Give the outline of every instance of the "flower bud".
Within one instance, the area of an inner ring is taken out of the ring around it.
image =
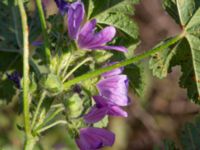
[[[61,81],[58,77],[59,76],[57,76],[53,74],[47,74],[49,75],[44,75],[41,80],[40,83],[42,87],[46,89],[49,93],[54,94],[58,94],[62,92],[63,90],[63,85]]]

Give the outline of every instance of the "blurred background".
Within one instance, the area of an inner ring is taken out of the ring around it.
[[[164,139],[170,139],[176,142],[179,149],[182,149],[180,142],[177,137],[177,134],[185,122],[193,118],[200,110],[199,106],[189,102],[186,95],[186,91],[179,88],[178,81],[179,83],[180,68],[176,67],[164,80],[160,80],[152,76],[151,70],[145,69],[146,84],[144,97],[140,98],[136,97],[133,92],[129,94],[132,100],[132,104],[127,109],[129,116],[128,118],[110,118],[109,128],[116,134],[116,140],[115,145],[111,148],[106,148],[106,150],[152,150],[156,147],[160,149],[164,149],[163,142]],[[138,24],[140,31],[140,35],[141,43],[135,53],[139,53],[148,50],[167,37],[169,37],[178,34],[181,30],[179,27],[163,9],[161,5],[161,0],[141,0],[141,3],[135,6],[135,14],[134,19]],[[20,121],[15,112],[18,102],[14,101],[7,106],[0,107],[0,150],[20,150],[22,147],[21,139],[23,139],[23,135],[19,130],[16,125]],[[37,150],[76,150],[76,147],[64,128],[60,127],[52,129],[47,135],[42,137],[36,149]],[[53,0],[44,0],[49,6],[47,12],[51,14],[55,7]],[[149,62],[144,62],[147,66]]]

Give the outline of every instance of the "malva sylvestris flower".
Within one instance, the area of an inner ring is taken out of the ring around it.
[[[116,35],[116,31],[115,27],[111,26],[106,27],[99,32],[95,32],[96,24],[96,19],[93,19],[84,24],[81,28],[81,26],[82,20],[83,22],[85,12],[83,3],[79,1],[78,1],[71,4],[70,5],[68,11],[68,32],[69,36],[72,40],[76,40],[79,47],[80,48],[84,50],[94,50],[98,49],[109,50],[114,50],[123,52],[127,52],[128,51],[125,47],[121,46],[107,46],[106,43],[110,42],[115,36]]]
[[[79,136],[80,137],[76,138],[76,142],[80,150],[97,150],[105,146],[112,146],[114,143],[115,139],[115,135],[111,132],[104,129],[91,127],[87,127],[89,128],[84,128],[80,129]]]
[[[115,69],[106,73],[102,74],[102,78],[97,84],[97,88],[99,92],[99,95],[104,97],[113,103],[119,106],[126,106],[129,104],[128,89],[129,83],[128,78],[127,76],[122,74],[123,70],[123,68],[118,68],[116,69]]]
[[[84,116],[84,119],[86,123],[94,123],[99,121],[105,117],[106,115],[115,116],[119,116],[126,117],[128,116],[127,112],[122,109],[122,108],[117,105],[113,103],[107,99],[101,96],[94,96],[93,99],[94,99],[96,103],[91,109],[89,113]]]

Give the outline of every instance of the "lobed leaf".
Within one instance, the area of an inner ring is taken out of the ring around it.
[[[150,61],[150,67],[153,71],[154,75],[160,78],[166,77],[167,73],[171,72],[172,68],[177,65],[181,67],[182,75],[180,78],[180,86],[187,89],[188,93],[188,97],[195,102],[199,102],[200,96],[200,58],[200,38],[199,40],[200,34],[200,19],[199,21],[200,13],[200,2],[196,0],[165,0],[164,5],[166,9],[169,13],[183,28],[182,35],[182,39],[171,47],[160,52],[153,56]],[[163,45],[163,42],[159,43]]]

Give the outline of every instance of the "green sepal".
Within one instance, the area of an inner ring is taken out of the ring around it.
[[[58,76],[55,75],[51,73],[49,74],[44,74],[41,79],[40,82],[41,87],[42,87],[48,91],[50,95],[51,94],[55,95],[61,93],[63,90],[63,85],[61,81]]]

